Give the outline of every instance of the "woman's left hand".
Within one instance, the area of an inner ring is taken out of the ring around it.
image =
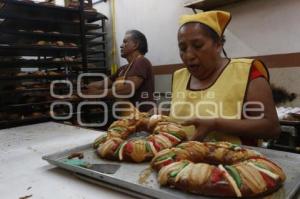
[[[187,120],[182,123],[183,126],[187,126],[194,125],[196,129],[196,131],[194,135],[191,140],[200,140],[200,141],[204,139],[208,133],[214,130],[216,123],[215,119],[206,119],[192,118]]]

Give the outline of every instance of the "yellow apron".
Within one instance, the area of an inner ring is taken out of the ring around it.
[[[262,62],[250,59],[232,59],[215,82],[209,88],[196,91],[187,89],[189,86],[190,73],[186,68],[178,70],[174,73],[172,87],[172,98],[170,115],[174,120],[181,121],[194,117],[197,117],[205,119],[219,118],[232,119],[242,119],[242,109],[249,79],[251,66],[255,66],[268,80],[268,72]],[[210,132],[204,141],[226,141],[237,144],[241,144],[240,138],[224,132]],[[193,126],[186,128],[189,138],[193,135],[195,130]]]

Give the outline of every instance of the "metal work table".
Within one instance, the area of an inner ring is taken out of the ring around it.
[[[50,122],[46,123],[38,124],[8,129],[0,130],[0,190],[1,198],[8,199],[17,199],[21,197],[33,195],[29,199],[33,198],[44,199],[77,199],[122,198],[132,198],[132,197],[80,180],[70,173],[49,164],[41,158],[44,155],[62,150],[66,148],[74,147],[92,142],[97,137],[101,134],[101,132]]]
[[[32,196],[28,198],[62,199],[71,198],[75,199],[124,198],[133,198],[127,195],[104,187],[106,184],[102,182],[101,186],[83,181],[76,177],[70,172],[48,164],[46,161],[42,160],[42,156],[55,153],[91,143],[98,136],[103,133],[96,131],[50,122],[38,124],[8,129],[0,130],[0,190],[1,198],[20,198],[26,196]],[[299,198],[299,192],[293,197],[294,198]],[[294,156],[297,163],[298,156]],[[127,173],[122,179],[127,176]],[[180,195],[179,191],[178,196]]]

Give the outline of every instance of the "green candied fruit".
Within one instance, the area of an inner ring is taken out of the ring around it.
[[[241,148],[241,146],[236,144],[231,144],[231,147],[230,148],[234,150],[240,150]]]
[[[94,149],[98,148],[99,145],[106,139],[107,135],[108,134],[105,134],[101,136],[95,140],[93,144],[93,148],[96,148]]]
[[[180,170],[175,170],[177,171],[173,171],[168,175],[171,177],[176,177]]]
[[[117,149],[114,153],[114,156],[118,156],[119,152],[121,148],[124,143],[121,144],[120,143]]]
[[[120,133],[124,131],[125,130],[127,130],[123,127],[114,127],[108,130],[113,130],[119,132]]]
[[[183,139],[180,135],[176,134],[178,133],[174,131],[168,131],[168,133],[172,135],[181,140]]]
[[[146,150],[148,153],[152,151],[150,146],[148,142],[147,141],[145,142]]]
[[[180,171],[186,167],[188,164],[189,166],[189,162],[185,162],[183,165],[183,166],[176,170],[171,172],[169,175],[171,177],[176,177]]]
[[[171,152],[169,153],[164,155],[158,158],[156,161],[160,161],[168,158],[172,158],[177,155],[173,152]]]
[[[242,186],[242,180],[237,170],[232,166],[227,165],[226,167],[225,165],[225,168],[231,176],[232,176],[236,183],[239,188]]]
[[[267,167],[262,164],[255,162],[253,164],[258,167],[266,170],[271,171],[267,168],[265,168]]]

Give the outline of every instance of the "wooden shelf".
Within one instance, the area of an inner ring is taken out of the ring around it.
[[[243,0],[197,0],[195,1],[189,2],[184,4],[184,8],[185,7],[191,8],[195,10],[196,9],[207,11],[208,10],[212,10],[218,7],[223,6],[234,3],[241,1]]]

